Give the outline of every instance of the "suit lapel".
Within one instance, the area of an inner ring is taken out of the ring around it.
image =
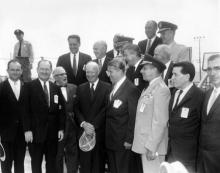
[[[117,98],[118,95],[120,95],[120,92],[123,91],[126,84],[128,82],[126,78],[125,80],[121,85],[113,96],[111,100],[111,102],[116,98]]]
[[[152,48],[153,50],[156,45],[158,41],[158,37],[156,37],[153,43],[152,43],[150,48],[148,52],[152,51]],[[147,39],[147,41],[148,41],[148,40]]]
[[[164,80],[166,83],[167,85],[168,83],[168,78],[169,80],[172,76],[173,62],[171,62],[167,70],[167,74],[166,72]]]
[[[203,116],[204,114],[207,119],[207,108],[209,99],[213,90],[213,88],[209,90],[208,91],[205,97],[204,103],[203,106],[204,104],[203,111]],[[209,110],[209,112],[210,112],[210,111]]]
[[[186,102],[191,99],[193,92],[195,88],[194,83],[193,85],[188,91],[185,96],[184,96],[180,102],[177,106],[178,107],[176,108],[181,107],[181,105],[182,105]]]
[[[44,91],[39,79],[37,79],[36,82],[36,88],[40,91],[38,92],[39,94],[40,100],[41,98],[46,106],[47,104],[47,102],[45,96]],[[51,98],[51,93],[50,96]],[[50,87],[50,89],[51,89],[51,88]]]
[[[220,103],[220,95],[218,95],[218,96],[210,109],[208,114],[209,118],[215,110],[215,109],[219,107]],[[206,107],[206,113],[207,111],[207,105]],[[210,94],[209,98],[210,98],[211,94]],[[213,91],[213,90],[212,89],[212,91]],[[212,92],[211,91],[211,93],[212,93]],[[208,100],[209,100],[210,99],[208,99]],[[208,106],[208,103],[207,104]]]
[[[8,80],[6,82],[6,87],[8,90],[10,96],[13,100],[17,101],[17,99],[14,93],[10,84]]]
[[[176,88],[172,93],[172,96],[170,100],[169,107],[170,112],[172,109],[174,100],[175,94],[177,90]]]

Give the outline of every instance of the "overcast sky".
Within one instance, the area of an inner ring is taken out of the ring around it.
[[[56,62],[57,57],[64,53],[68,52],[67,36],[71,34],[80,34],[82,42],[80,50],[93,56],[92,48],[93,43],[98,40],[106,40],[109,49],[112,49],[112,38],[115,33],[119,33],[136,38],[133,43],[137,43],[140,40],[145,39],[144,29],[145,21],[153,19],[157,21],[169,21],[178,25],[178,29],[176,33],[176,41],[188,46],[192,46],[194,59],[198,58],[198,42],[192,38],[196,36],[206,36],[201,41],[201,48],[202,52],[220,52],[220,5],[219,0],[134,0],[67,0],[21,0],[17,1],[7,0],[2,3],[0,7],[0,19],[1,23],[0,28],[0,60],[5,59],[9,59],[13,52],[13,47],[17,40],[13,33],[15,29],[22,29],[25,34],[24,38],[32,43],[36,59],[42,56],[52,59]],[[4,64],[0,61],[1,73]]]

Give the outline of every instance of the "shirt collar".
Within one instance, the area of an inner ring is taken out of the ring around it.
[[[75,52],[76,57],[80,56],[79,55],[79,50],[76,54]],[[75,55],[71,52],[70,51],[71,56],[73,56]]]
[[[94,88],[93,86],[94,90],[95,90],[99,81],[99,79],[97,79],[94,83]],[[90,83],[90,88],[92,85],[92,83]]]
[[[44,82],[44,81],[39,78],[38,78],[43,88],[44,88],[44,84],[45,82],[47,87],[49,90],[49,81]]]
[[[187,93],[192,86],[193,86],[193,82],[189,82],[191,83],[182,90],[184,92],[182,93]]]
[[[115,93],[125,80],[126,80],[126,76],[123,76],[114,86],[113,92]]]
[[[135,65],[134,64],[135,70],[136,70],[142,59],[141,59],[137,61]]]
[[[154,41],[156,37],[156,35],[150,39],[149,38],[147,39],[151,40],[151,46]]]
[[[11,85],[20,84],[20,80],[19,79],[16,81],[14,81],[9,78],[8,79],[8,80],[10,84]]]

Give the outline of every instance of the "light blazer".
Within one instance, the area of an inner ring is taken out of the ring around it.
[[[142,154],[146,153],[146,148],[161,155],[165,155],[167,151],[168,137],[168,131],[167,124],[169,115],[168,112],[168,108],[170,97],[170,93],[169,89],[166,85],[161,77],[160,77],[150,85],[147,89],[143,91],[139,99],[137,109],[135,127],[134,133],[134,137],[132,149],[134,152]]]

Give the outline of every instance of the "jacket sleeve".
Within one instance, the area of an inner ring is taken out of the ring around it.
[[[153,152],[156,152],[158,148],[161,141],[165,134],[165,131],[167,127],[168,118],[169,118],[168,108],[170,97],[170,93],[168,88],[162,88],[156,92],[155,93],[153,105],[154,110],[151,124],[151,133],[149,133],[149,136],[147,141],[146,139],[145,146],[146,148]]]
[[[140,94],[139,90],[136,88],[132,89],[128,94],[128,115],[129,117],[128,122],[128,126],[126,136],[125,142],[127,142],[131,144],[132,144],[134,135],[134,128],[135,124],[136,114],[137,105]]]
[[[76,122],[77,122],[79,126],[80,126],[83,121],[85,121],[84,117],[80,110],[80,89],[81,88],[77,87],[76,92],[76,97],[74,103],[74,108],[73,108],[75,115]]]

